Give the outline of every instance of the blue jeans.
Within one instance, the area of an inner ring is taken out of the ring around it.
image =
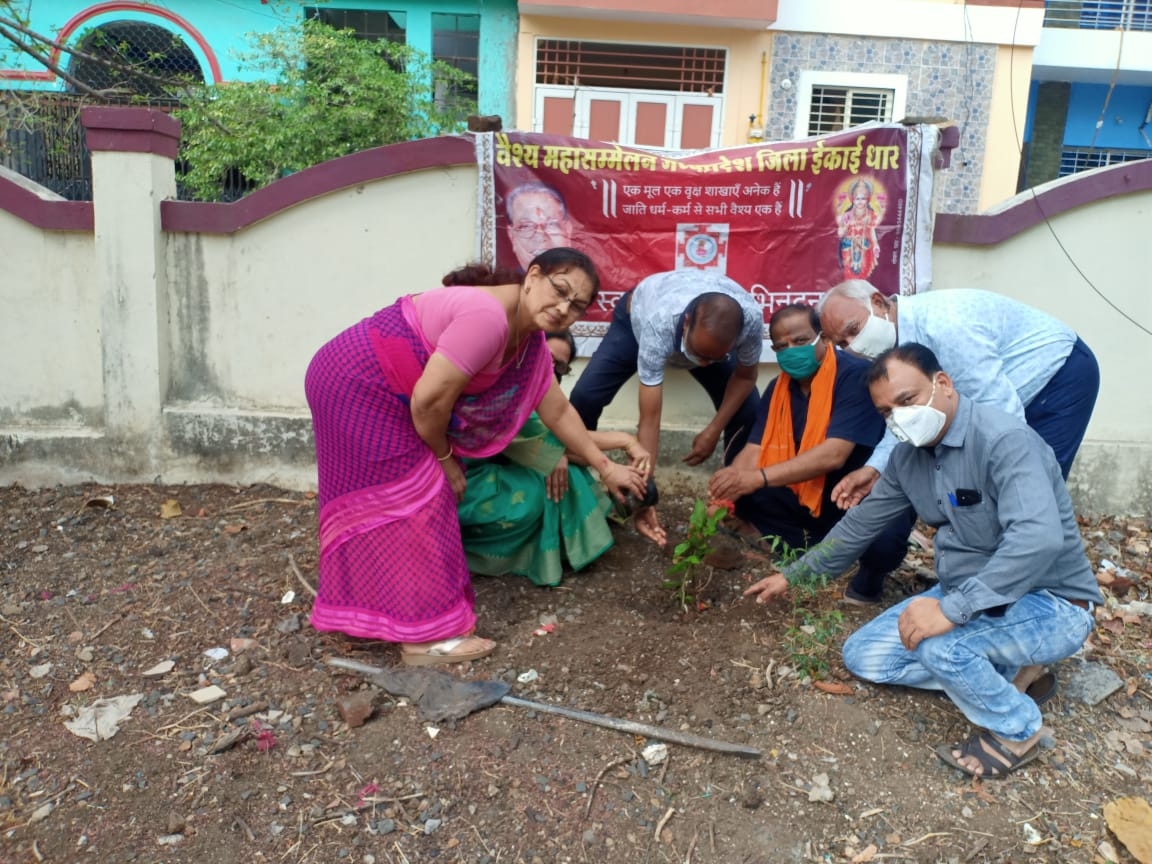
[[[1054,663],[1075,653],[1091,633],[1094,623],[1091,613],[1047,591],[1030,592],[1012,604],[1002,616],[983,615],[944,634],[923,640],[913,652],[903,648],[898,632],[898,618],[908,605],[922,598],[943,596],[939,585],[886,610],[850,636],[842,647],[844,664],[854,675],[872,682],[944,691],[970,722],[1011,741],[1024,741],[1041,729],[1041,712],[1032,699],[1016,689],[1012,682],[1021,667]]]
[[[1060,465],[1063,478],[1067,480],[1076,454],[1085,434],[1099,390],[1100,374],[1096,358],[1087,345],[1079,337],[1065,363],[1025,408],[1025,420],[1052,448]]]
[[[610,404],[622,386],[636,373],[639,348],[632,329],[629,307],[630,292],[617,301],[609,328],[571,392],[570,401],[588,430],[596,430],[603,409]],[[754,388],[726,426],[723,434],[724,444],[723,463],[728,465],[743,448],[756,418],[759,402],[758,392]],[[728,382],[736,367],[734,358],[724,362],[689,369],[691,376],[704,387],[716,409],[721,405]]]

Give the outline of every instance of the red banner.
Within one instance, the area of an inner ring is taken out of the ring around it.
[[[534,255],[553,246],[572,245],[592,256],[602,276],[602,296],[581,322],[582,335],[600,335],[617,299],[646,276],[659,271],[690,268],[721,271],[748,289],[763,305],[766,319],[777,306],[790,302],[813,302],[829,287],[848,278],[866,279],[886,293],[913,293],[930,282],[930,235],[917,237],[917,226],[930,226],[931,158],[938,136],[935,128],[876,124],[821,138],[676,155],[586,140],[513,132],[477,136],[480,168],[482,258],[503,265],[526,267]]]

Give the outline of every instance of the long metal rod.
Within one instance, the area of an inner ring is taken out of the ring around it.
[[[763,755],[758,749],[744,745],[734,744],[662,727],[611,717],[606,715],[539,702],[506,695],[498,701],[508,705],[556,715],[610,729],[692,747],[740,756],[746,758],[759,758]],[[386,673],[390,670],[347,658],[327,658],[326,662],[332,666],[371,676]],[[436,672],[442,676],[447,673]]]
[[[543,703],[511,696],[503,696],[499,702],[561,716],[602,727],[683,745],[750,758],[760,758],[763,754],[757,749],[749,746],[730,743],[662,727],[612,717],[591,712]]]

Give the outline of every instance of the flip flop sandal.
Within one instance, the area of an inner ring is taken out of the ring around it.
[[[755,535],[746,533],[722,524],[719,524],[716,529],[718,533],[731,538],[739,542],[747,548],[753,551],[767,555],[771,555],[773,550],[768,542]]]
[[[941,745],[935,749],[935,753],[942,761],[965,774],[983,779],[1003,779],[1036,759],[1039,755],[1039,744],[1034,745],[1022,755],[1017,755],[1002,745],[991,733],[984,731],[975,734],[965,741],[957,744]],[[974,757],[982,767],[984,773],[977,773],[961,763],[959,759]],[[953,757],[952,750],[959,750],[960,757]]]
[[[489,655],[495,650],[496,644],[490,642],[487,646],[469,651],[456,651],[461,645],[473,639],[482,643],[488,641],[470,635],[432,643],[416,651],[401,650],[401,657],[403,665],[414,666],[441,665],[477,660]]]
[[[1041,706],[1048,702],[1056,695],[1058,688],[1058,682],[1055,674],[1051,672],[1045,672],[1031,683],[1023,692],[1034,701],[1037,706]]]

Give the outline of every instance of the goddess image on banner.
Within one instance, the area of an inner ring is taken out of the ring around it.
[[[479,257],[486,262],[523,269],[542,250],[568,244],[589,253],[599,270],[603,286],[598,300],[573,330],[580,337],[597,337],[605,331],[616,302],[645,276],[677,268],[721,271],[745,287],[763,307],[765,322],[780,305],[797,302],[814,303],[826,289],[847,278],[865,278],[886,294],[911,293],[931,283],[931,240],[932,156],[941,135],[935,127],[871,124],[833,135],[787,142],[679,154],[529,132],[483,133],[475,136],[479,174]],[[581,354],[594,347],[584,338]]]

